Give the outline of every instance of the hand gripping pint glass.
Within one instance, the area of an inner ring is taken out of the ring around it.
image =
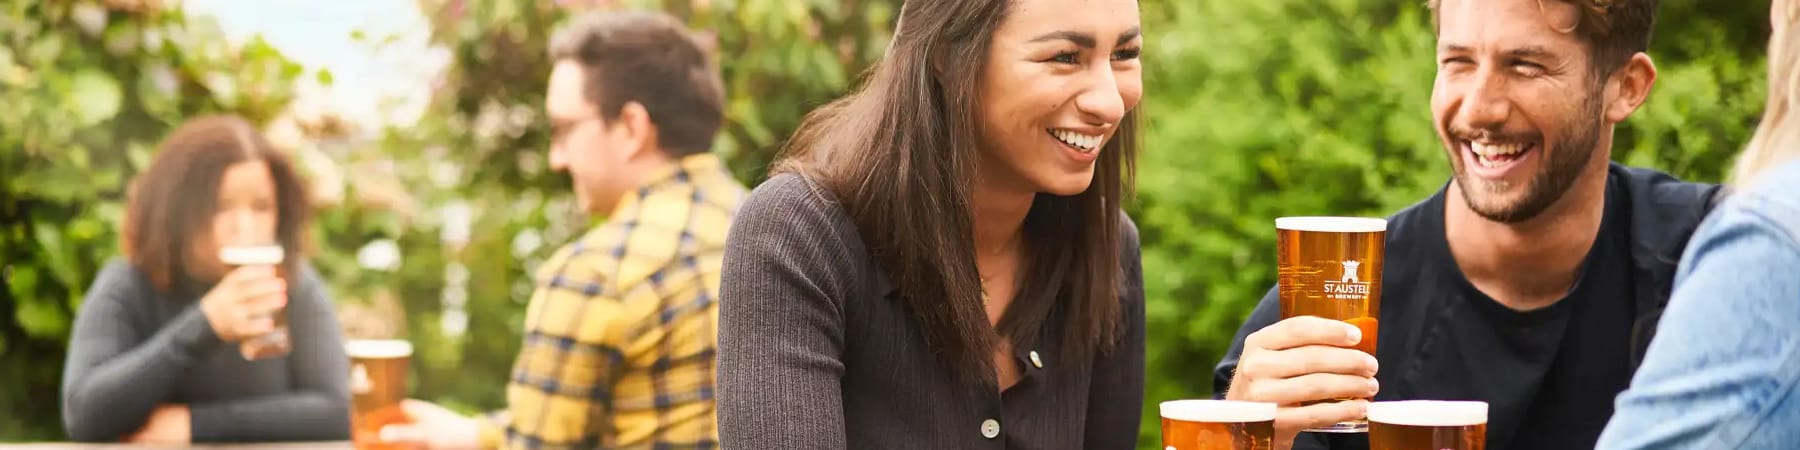
[[[1358,327],[1362,337],[1356,348],[1372,356],[1376,353],[1382,270],[1385,250],[1386,220],[1376,218],[1334,217],[1283,217],[1276,220],[1278,235],[1278,287],[1283,319],[1301,316],[1312,316],[1343,321]],[[1368,424],[1363,419],[1306,431],[1349,433],[1367,432]]]

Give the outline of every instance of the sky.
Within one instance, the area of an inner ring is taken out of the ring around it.
[[[242,42],[258,34],[293,60],[312,70],[327,69],[334,75],[331,87],[319,87],[312,77],[306,77],[294,106],[296,114],[303,116],[324,112],[335,112],[373,132],[381,126],[411,124],[424,109],[432,81],[449,59],[448,51],[428,45],[429,24],[413,0],[366,0],[342,1],[295,0],[184,0],[183,5],[190,14],[213,15],[232,42]],[[379,49],[375,43],[390,35],[398,37],[393,43]],[[370,38],[358,43],[351,34],[361,29]],[[382,103],[397,102],[396,107],[384,112]]]

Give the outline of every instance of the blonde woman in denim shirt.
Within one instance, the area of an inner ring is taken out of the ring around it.
[[[1628,390],[1617,398],[1616,411],[1599,442],[1599,449],[1771,449],[1800,447],[1800,343],[1800,29],[1800,0],[1773,0],[1771,12],[1772,31],[1769,60],[1769,98],[1763,121],[1731,176],[1739,191],[1721,205],[1693,236],[1678,273],[1675,291],[1644,361]]]

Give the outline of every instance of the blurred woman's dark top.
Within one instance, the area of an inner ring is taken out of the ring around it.
[[[142,272],[120,259],[104,267],[87,293],[74,324],[62,385],[63,419],[69,438],[79,441],[116,441],[139,430],[158,404],[184,404],[190,407],[192,442],[319,441],[349,439],[349,370],[341,333],[321,276],[307,264],[290,281],[287,310],[292,352],[282,357],[247,362],[236,345],[221,342],[199,309],[198,300],[208,289],[179,288],[160,294]]]

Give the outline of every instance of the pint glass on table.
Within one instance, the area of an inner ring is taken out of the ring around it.
[[[352,440],[358,450],[380,450],[402,448],[402,446],[384,443],[379,432],[386,425],[411,422],[400,406],[407,395],[407,375],[413,348],[409,342],[400,340],[351,340],[346,343],[346,352],[351,360],[350,386],[352,393]]]
[[[242,267],[267,266],[274,268],[277,277],[286,280],[286,274],[282,267],[285,257],[284,249],[277,245],[260,245],[256,246],[232,246],[222,247],[219,251],[219,260],[231,271]],[[292,349],[288,333],[287,314],[283,308],[272,313],[270,318],[274,321],[274,330],[265,335],[245,340],[239,343],[241,356],[247,360],[254,360],[277,357],[286,354]]]
[[[1483,450],[1485,446],[1485,435],[1488,405],[1484,402],[1466,401],[1396,401],[1371,403],[1367,411],[1370,428],[1370,449],[1375,450]]]
[[[1276,220],[1278,232],[1278,288],[1283,319],[1299,316],[1312,316],[1343,321],[1359,327],[1362,337],[1356,348],[1373,356],[1376,352],[1382,271],[1385,249],[1386,220],[1377,218],[1333,217],[1283,217]],[[1360,419],[1306,431],[1324,432],[1365,432],[1368,424]]]
[[[1272,448],[1272,442],[1277,405],[1269,403],[1217,400],[1179,400],[1160,403],[1164,450],[1264,450]]]

